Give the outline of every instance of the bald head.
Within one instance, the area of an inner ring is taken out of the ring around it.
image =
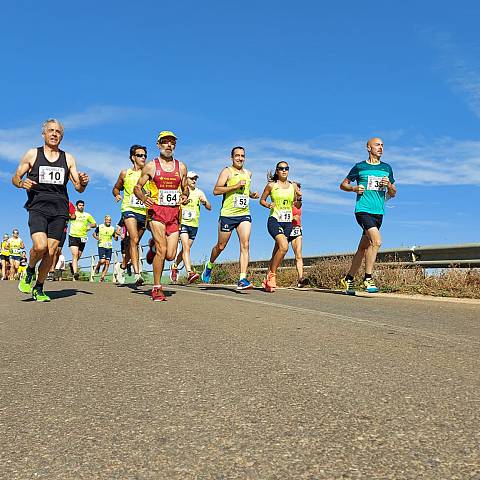
[[[377,137],[374,137],[367,141],[367,151],[368,149],[370,159],[373,160],[379,161],[383,153],[383,142],[381,138]]]

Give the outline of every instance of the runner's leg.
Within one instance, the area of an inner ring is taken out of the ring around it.
[[[350,269],[348,273],[351,277],[355,276],[360,268],[367,249],[368,249],[370,245],[370,240],[364,233],[361,238],[356,252],[353,257]]]
[[[177,261],[176,262],[178,266],[183,256],[184,263],[187,273],[192,271],[190,252],[191,246],[193,244],[193,240],[189,239],[188,233],[180,233],[180,238],[182,245],[182,249],[177,257]],[[180,253],[181,255],[182,253],[182,257],[180,257]],[[180,260],[179,262],[179,256]]]
[[[37,280],[37,284],[43,284],[49,271],[57,248],[59,244],[59,240],[48,238],[47,243],[48,247],[45,253],[39,266]]]
[[[299,279],[303,278],[303,268],[302,245],[302,237],[301,235],[299,236],[294,238],[291,243],[292,247],[295,257],[297,274],[298,278]]]
[[[134,270],[135,274],[139,274],[140,270],[139,265],[139,252],[138,247],[141,237],[144,234],[142,229],[141,234],[138,230],[137,219],[133,217],[129,218],[125,218],[124,221],[126,227],[130,238],[129,243],[129,250],[131,262]]]
[[[232,232],[224,232],[220,230],[220,225],[219,223],[218,231],[218,235],[217,244],[213,248],[211,252],[210,259],[210,263],[214,263],[218,257],[223,251],[226,247],[228,243],[231,236]],[[242,223],[247,223],[246,221]]]
[[[155,243],[156,249],[156,253],[153,262],[153,276],[154,286],[161,285],[161,279],[164,267],[165,259],[167,252],[167,244],[166,229],[164,224],[158,221],[150,220],[150,229]],[[178,241],[178,235],[177,237],[177,243]]]
[[[283,259],[288,250],[288,240],[286,236],[282,234],[278,234],[275,238],[275,243],[274,254],[272,257],[270,264],[270,271],[275,274]]]
[[[249,245],[251,230],[251,222],[247,221],[242,221],[238,226],[236,230],[239,239],[240,247],[240,257],[239,261],[240,265],[240,273],[246,275],[248,267],[249,261]]]
[[[365,274],[372,274],[378,251],[381,246],[381,236],[380,232],[377,227],[373,227],[368,229],[366,233],[369,240],[369,246],[365,253]]]

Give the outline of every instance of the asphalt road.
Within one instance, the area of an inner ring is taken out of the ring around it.
[[[272,295],[257,291],[239,294],[226,287],[168,287],[168,302],[152,303],[145,288],[141,291],[111,285],[66,282],[47,284],[54,300],[48,304],[38,304],[18,292],[12,282],[0,283],[0,479],[458,479],[480,479],[479,364],[480,336],[480,302],[443,302],[368,296],[354,297],[311,291],[281,290]]]

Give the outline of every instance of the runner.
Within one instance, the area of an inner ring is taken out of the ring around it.
[[[50,119],[43,123],[42,134],[44,141],[44,146],[28,150],[20,162],[12,181],[15,186],[27,190],[28,198],[25,207],[29,213],[29,225],[33,245],[29,257],[29,263],[25,275],[20,279],[19,290],[25,293],[32,293],[33,298],[37,301],[45,302],[51,299],[43,292],[43,284],[50,268],[53,256],[56,251],[68,217],[68,195],[66,185],[69,178],[78,192],[83,192],[89,181],[88,175],[77,171],[75,158],[70,154],[61,150],[59,146],[63,138],[64,130],[63,126],[58,120]],[[35,274],[35,265],[40,262],[36,284],[32,286]],[[26,180],[21,178],[27,173]]]
[[[6,232],[3,236],[3,240],[1,244],[1,254],[0,258],[1,258],[2,280],[8,280],[8,276],[7,274],[10,267],[9,258],[9,254],[10,254],[9,250],[7,246],[9,236]]]
[[[131,271],[130,250],[129,243],[130,239],[122,217],[117,225],[117,234],[121,239],[120,243],[121,247],[122,261],[120,262],[117,261],[114,266],[114,281],[116,284],[123,285],[125,282],[125,270],[130,277]]]
[[[244,290],[254,287],[246,278],[249,260],[249,244],[251,229],[251,219],[249,207],[249,199],[259,199],[259,192],[250,192],[252,173],[244,168],[245,158],[245,149],[240,146],[232,148],[231,155],[232,165],[223,169],[220,174],[213,191],[214,195],[223,195],[222,207],[220,213],[217,243],[211,251],[210,260],[206,262],[201,278],[204,283],[209,283],[214,262],[226,247],[233,231],[236,230],[240,245],[240,275],[236,290]]]
[[[88,240],[88,231],[96,227],[96,222],[92,215],[84,211],[85,205],[84,200],[78,200],[75,205],[76,205],[75,219],[70,221],[69,244],[72,256],[72,260],[73,280],[79,280],[78,262],[81,257]]]
[[[188,203],[181,207],[181,214],[180,237],[182,248],[178,254],[176,259],[170,268],[170,278],[173,282],[177,282],[178,270],[178,266],[183,260],[187,273],[187,282],[192,283],[199,278],[199,274],[192,270],[190,251],[198,230],[200,213],[200,205],[203,205],[208,211],[212,208],[203,191],[196,187],[198,176],[197,172],[191,171],[187,175],[189,194]]]
[[[98,242],[98,252],[99,260],[93,274],[98,275],[101,266],[103,265],[102,273],[99,281],[104,283],[106,274],[108,271],[111,260],[113,247],[112,243],[112,239],[116,240],[118,239],[118,235],[115,229],[111,224],[111,215],[106,215],[104,219],[104,224],[97,226],[93,236]]]
[[[21,252],[25,247],[23,240],[19,236],[19,232],[17,229],[13,229],[12,235],[7,242],[7,246],[9,250],[10,271],[9,276],[9,280],[14,280],[18,279],[18,270],[22,256]]]
[[[302,210],[293,203],[292,210],[292,230],[288,240],[291,244],[294,252],[298,279],[297,282],[297,288],[304,288],[309,282],[304,276],[302,249],[302,241],[303,233],[301,223]],[[301,184],[297,182],[297,186],[301,189]]]
[[[23,249],[22,253],[18,270],[19,277],[20,276],[26,271],[26,268],[28,264],[28,260],[25,249],[24,251]]]
[[[267,228],[275,243],[269,265],[269,269],[266,278],[262,283],[265,291],[271,293],[275,292],[276,286],[276,272],[288,250],[288,240],[292,231],[292,222],[293,218],[292,207],[295,202],[300,209],[302,195],[298,185],[288,180],[289,166],[287,162],[283,161],[277,163],[275,173],[269,172],[267,176],[268,182],[263,192],[260,200],[260,204],[265,207],[270,209],[270,214],[267,224]],[[267,196],[270,196],[271,202],[267,202]]]
[[[47,276],[46,280],[51,281],[55,280],[55,274],[56,266],[58,259],[62,252],[63,247],[65,242],[68,230],[68,220],[61,238],[57,249],[54,256],[50,270]],[[76,211],[75,206],[70,200],[69,202],[69,220],[74,220]]]
[[[135,288],[141,286],[144,282],[140,272],[139,251],[139,243],[145,231],[147,210],[145,206],[135,195],[133,191],[145,165],[147,156],[147,151],[146,147],[139,145],[134,145],[130,147],[130,160],[132,163],[132,167],[121,171],[117,180],[112,190],[112,194],[117,202],[122,201],[121,207],[122,215],[122,219],[128,232],[129,240],[129,254],[135,273]],[[125,280],[124,275],[126,264],[124,268],[117,269],[117,279],[119,283],[123,284]],[[149,183],[144,187],[149,191]],[[120,193],[123,189],[123,199]]]
[[[161,280],[165,259],[172,260],[176,257],[179,237],[179,206],[188,202],[187,168],[184,163],[174,159],[173,153],[175,149],[177,138],[172,131],[161,131],[157,139],[157,144],[160,150],[160,156],[147,163],[134,190],[135,195],[149,208],[148,212],[151,219],[149,224],[155,245],[156,252],[153,262],[153,270],[154,284],[151,295],[153,301],[162,301],[166,300],[161,284]],[[152,197],[147,196],[142,189],[149,179]]]
[[[383,153],[383,142],[380,138],[374,137],[367,142],[368,160],[355,164],[347,176],[340,185],[340,189],[347,192],[356,192],[355,217],[363,231],[357,251],[353,257],[349,273],[339,281],[348,294],[354,294],[354,278],[365,257],[365,275],[363,283],[366,291],[370,293],[375,293],[379,291],[372,277],[373,268],[381,242],[380,228],[382,223],[386,196],[393,197],[397,194],[392,169],[390,165],[379,160]],[[352,182],[357,182],[357,185],[352,185]]]

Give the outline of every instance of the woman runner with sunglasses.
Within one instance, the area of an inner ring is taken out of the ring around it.
[[[292,222],[293,218],[292,209],[293,203],[300,209],[302,195],[300,189],[297,184],[288,180],[289,167],[287,162],[281,161],[276,165],[276,169],[274,175],[270,171],[267,175],[268,182],[264,190],[260,200],[260,204],[265,207],[270,209],[270,215],[268,219],[267,226],[268,231],[275,241],[274,247],[269,265],[269,269],[266,279],[262,282],[265,292],[274,293],[276,286],[276,272],[288,250],[288,240],[292,230]],[[270,196],[271,202],[267,202],[267,196]]]

